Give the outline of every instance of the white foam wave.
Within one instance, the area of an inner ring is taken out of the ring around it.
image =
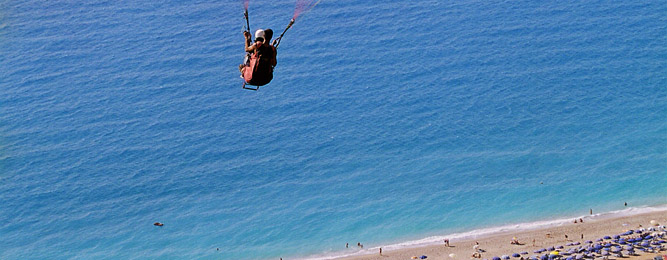
[[[528,231],[532,230],[559,226],[570,223],[575,218],[581,218],[585,220],[592,221],[643,214],[646,213],[661,211],[667,211],[667,205],[660,205],[658,206],[630,207],[625,209],[582,216],[576,216],[564,218],[506,225],[494,227],[479,229],[467,232],[447,234],[440,236],[432,236],[417,240],[413,240],[399,243],[379,246],[345,253],[335,252],[325,254],[310,256],[300,260],[325,260],[334,259],[352,256],[369,254],[377,252],[381,246],[385,251],[409,248],[414,248],[433,245],[442,244],[444,239],[455,240],[462,240],[475,239],[503,233],[510,231],[515,232]]]

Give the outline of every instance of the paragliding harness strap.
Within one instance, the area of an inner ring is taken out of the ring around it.
[[[244,17],[246,21],[246,26],[245,31],[249,33],[250,33],[250,28],[249,24],[248,11],[246,8],[244,12]],[[255,88],[250,87],[246,87],[246,85],[245,78],[243,84],[242,88],[245,89],[256,91],[259,89],[259,85]],[[248,52],[244,61],[244,65],[249,65],[250,55]]]

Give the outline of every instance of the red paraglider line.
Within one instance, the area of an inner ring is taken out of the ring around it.
[[[313,0],[309,1],[305,0],[297,0],[296,3],[295,10],[293,18],[294,20],[300,15],[309,11],[317,5],[321,0],[316,0],[318,1]]]

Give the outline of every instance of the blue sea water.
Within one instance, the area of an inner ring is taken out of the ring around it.
[[[241,1],[104,1],[0,1],[0,259],[278,259],[306,258],[351,254],[358,249],[345,249],[343,244],[361,242],[368,248],[489,227],[569,217],[624,209],[623,201],[634,207],[667,204],[667,4],[663,1],[394,1],[325,0],[297,19],[278,49],[278,64],[273,82],[256,92],[242,90],[237,68],[243,57]],[[250,1],[250,27],[269,27],[280,33],[294,13],[294,0]]]

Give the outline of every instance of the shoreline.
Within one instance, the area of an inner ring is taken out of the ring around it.
[[[318,260],[339,259],[343,260],[398,259],[409,259],[413,256],[427,255],[431,259],[470,259],[473,252],[472,246],[479,240],[480,248],[487,250],[480,259],[490,259],[494,256],[510,255],[516,252],[525,251],[531,252],[526,257],[534,255],[535,247],[545,247],[563,245],[572,241],[580,241],[582,233],[586,240],[590,239],[594,241],[601,236],[618,234],[628,229],[635,228],[640,224],[647,226],[651,220],[655,220],[662,225],[667,225],[667,204],[654,206],[630,207],[625,209],[582,216],[505,225],[439,236],[432,236],[421,239],[363,249],[352,252],[341,251],[323,255],[316,255],[298,259],[309,260]],[[524,245],[519,246],[508,243],[513,237],[517,237]],[[443,239],[449,239],[451,247],[444,247]],[[584,219],[584,223],[573,224],[573,219]],[[378,255],[380,247],[382,248],[383,256]],[[456,258],[451,258],[448,254],[455,254]],[[531,245],[534,238],[535,246]],[[357,246],[350,244],[350,248]],[[545,235],[550,232],[549,238]],[[569,234],[567,239],[564,237]]]

